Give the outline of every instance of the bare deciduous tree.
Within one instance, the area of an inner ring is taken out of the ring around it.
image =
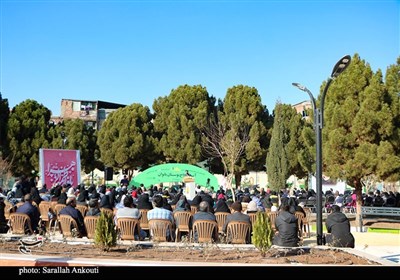
[[[235,174],[235,165],[244,154],[247,145],[249,141],[248,127],[241,127],[235,128],[234,124],[226,127],[215,121],[210,121],[208,127],[203,128],[202,132],[204,136],[202,146],[206,157],[211,157],[220,158],[224,169],[224,175],[227,179],[228,187],[232,192],[234,202],[235,200],[235,195],[231,184]]]
[[[370,175],[363,177],[363,179],[361,181],[362,186],[365,187],[365,193],[368,193],[370,191],[374,191],[374,187],[375,187],[378,181],[376,176],[372,175]]]
[[[12,165],[12,160],[8,160],[7,158],[3,159],[0,153],[0,179],[2,179],[4,185],[8,186],[8,183],[9,181],[12,177],[12,169],[11,171]],[[2,187],[1,184],[0,187]]]

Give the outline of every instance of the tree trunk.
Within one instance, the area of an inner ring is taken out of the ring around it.
[[[227,188],[229,188],[231,190],[233,202],[237,201],[236,200],[235,196],[235,192],[232,186],[232,181],[233,177],[232,173],[231,173],[227,175]]]
[[[362,223],[361,225],[362,220],[360,216],[361,216],[361,208],[363,204],[362,195],[362,187],[361,180],[360,178],[356,178],[354,181],[354,185],[356,196],[356,225],[358,225],[361,231],[362,227]]]
[[[238,173],[235,173],[235,178],[236,186],[237,190],[241,185],[241,178],[242,176],[240,172],[236,172]]]

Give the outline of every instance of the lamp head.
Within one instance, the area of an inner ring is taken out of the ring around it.
[[[303,91],[307,91],[307,88],[304,86],[298,83],[292,83],[292,85]]]
[[[351,61],[351,56],[349,55],[347,55],[343,57],[337,62],[332,71],[331,78],[335,78],[337,77],[347,68]]]

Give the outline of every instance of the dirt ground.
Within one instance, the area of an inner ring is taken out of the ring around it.
[[[205,244],[197,248],[193,247],[188,248],[171,246],[165,247],[157,246],[123,245],[119,245],[106,252],[90,244],[86,245],[81,244],[76,245],[65,243],[55,243],[46,241],[40,246],[32,247],[30,253],[35,255],[58,256],[81,258],[111,259],[136,260],[171,261],[223,263],[269,264],[297,264],[320,265],[341,265],[345,266],[358,265],[379,265],[379,264],[352,254],[335,249],[321,249],[313,248],[309,249],[295,250],[291,252],[271,249],[264,258],[257,249],[223,249],[211,244]],[[7,241],[0,244],[0,253],[10,253],[21,254],[18,249],[21,244],[17,241]]]
[[[186,244],[181,243],[176,246],[173,243],[168,246],[161,246],[160,244],[150,245],[153,243],[133,244],[127,245],[119,244],[108,251],[103,251],[92,244],[82,244],[76,245],[64,242],[51,242],[47,240],[40,246],[31,247],[31,252],[25,252],[34,255],[42,255],[58,257],[88,258],[105,259],[120,259],[125,261],[146,260],[157,261],[195,262],[253,264],[275,264],[279,265],[292,264],[321,265],[355,266],[370,265],[379,265],[381,264],[341,250],[333,248],[324,249],[311,246],[304,249],[298,249],[289,251],[270,249],[264,258],[257,249],[246,249],[240,248],[228,249],[224,249],[212,244],[203,244],[200,246],[194,246],[190,243]],[[4,238],[0,243],[0,253],[22,254],[19,250],[20,244],[18,240],[12,240],[6,241]],[[394,228],[392,224],[384,223],[382,227]],[[382,238],[377,237],[374,244],[380,240],[383,242]]]

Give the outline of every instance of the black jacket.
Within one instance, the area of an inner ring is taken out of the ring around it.
[[[249,222],[247,223],[251,224],[250,216],[249,216],[246,214],[239,212],[234,212],[234,213],[227,215],[225,222],[223,226],[223,232],[225,232],[226,234],[228,224],[231,222],[236,221]]]
[[[153,209],[152,203],[151,203],[149,199],[149,195],[147,193],[143,193],[138,197],[137,204],[137,208],[140,209],[149,209],[149,210]]]
[[[32,203],[30,202],[25,202],[24,204],[17,208],[16,212],[19,213],[24,213],[28,215],[30,217],[31,221],[31,226],[34,231],[37,229],[39,223],[40,217],[40,213],[37,207],[32,205]]]
[[[77,223],[79,232],[80,232],[82,236],[85,236],[86,234],[86,230],[84,224],[84,218],[81,213],[81,212],[70,205],[69,205],[65,207],[58,213],[61,215],[63,214],[71,216]]]
[[[354,248],[355,241],[353,236],[350,231],[350,223],[346,215],[340,212],[334,212],[329,215],[326,220],[326,226],[328,233],[332,234],[332,238],[330,245],[337,247],[349,247]]]
[[[281,210],[275,221],[276,230],[278,231],[278,234],[274,236],[273,243],[275,245],[287,247],[295,247],[299,246],[298,228],[297,219],[294,215],[289,212]]]
[[[223,199],[219,199],[216,203],[214,208],[214,212],[216,213],[218,212],[222,212],[231,213],[231,212],[225,200]]]

